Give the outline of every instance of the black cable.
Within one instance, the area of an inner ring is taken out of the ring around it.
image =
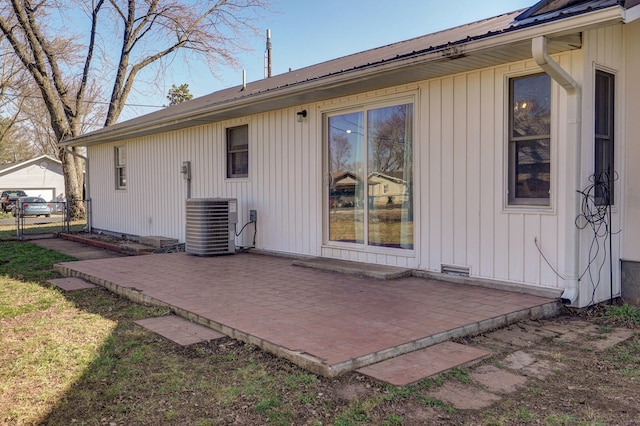
[[[250,221],[246,223],[245,223],[238,233],[236,233],[237,226],[238,225],[234,224],[234,233],[236,237],[240,236],[247,226],[253,223],[254,225],[254,232],[252,245],[250,247],[244,246],[237,246],[240,251],[247,251],[252,248],[255,248],[255,244],[257,231],[257,222],[255,221]]]
[[[578,277],[579,282],[588,274],[593,290],[590,304],[594,303],[596,290],[600,284],[602,271],[608,262],[610,268],[609,272],[611,291],[611,299],[613,299],[613,283],[612,242],[611,217],[611,193],[612,183],[618,179],[618,173],[605,171],[597,175],[593,175],[589,178],[590,184],[582,191],[577,191],[582,197],[580,213],[575,220],[576,227],[581,230],[591,229],[593,235],[588,253],[588,261],[584,270]],[[554,273],[562,280],[566,280],[551,264],[543,252],[536,237],[534,243],[541,256]],[[596,278],[592,272],[592,266],[600,254],[602,246],[603,257],[598,269]],[[607,255],[607,239],[609,251]],[[604,239],[601,245],[600,239]]]
[[[249,224],[254,223],[256,222],[254,221],[249,221],[241,228],[239,232],[235,233],[235,235],[237,237],[239,237],[244,230]],[[236,226],[236,224],[234,224],[234,232],[235,232]]]
[[[589,248],[588,263],[584,271],[579,278],[579,282],[587,272],[593,288],[590,304],[594,303],[596,291],[600,284],[602,271],[608,261],[610,268],[609,272],[611,291],[611,300],[613,296],[612,247],[611,237],[613,233],[611,229],[611,205],[612,183],[618,179],[618,175],[615,171],[611,174],[608,170],[590,177],[590,184],[583,190],[577,192],[582,195],[581,212],[576,218],[575,223],[579,230],[583,230],[589,228],[594,235]],[[591,267],[599,255],[601,248],[600,239],[602,239],[603,257],[597,271],[597,277],[594,279]],[[607,238],[609,250],[607,254]]]

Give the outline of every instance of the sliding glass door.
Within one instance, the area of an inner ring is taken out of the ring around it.
[[[329,187],[328,192],[328,221],[329,241],[394,248],[413,249],[413,104],[402,104],[353,111],[327,117],[327,135]]]

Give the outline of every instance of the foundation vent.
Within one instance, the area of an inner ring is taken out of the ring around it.
[[[469,277],[470,275],[470,269],[468,266],[452,265],[448,265],[442,264],[441,267],[441,271],[442,273],[451,275]]]

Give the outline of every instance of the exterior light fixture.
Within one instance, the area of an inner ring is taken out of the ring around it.
[[[304,118],[308,117],[307,116],[307,110],[303,110],[296,113],[297,117],[297,121],[299,122],[303,122]]]

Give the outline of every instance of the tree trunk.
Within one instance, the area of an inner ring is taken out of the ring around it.
[[[82,193],[82,188],[78,177],[83,169],[79,170],[75,157],[64,148],[59,148],[58,153],[58,157],[61,162],[65,179],[65,194],[69,207],[68,213],[71,219],[82,219],[86,218],[86,211],[83,200]]]

